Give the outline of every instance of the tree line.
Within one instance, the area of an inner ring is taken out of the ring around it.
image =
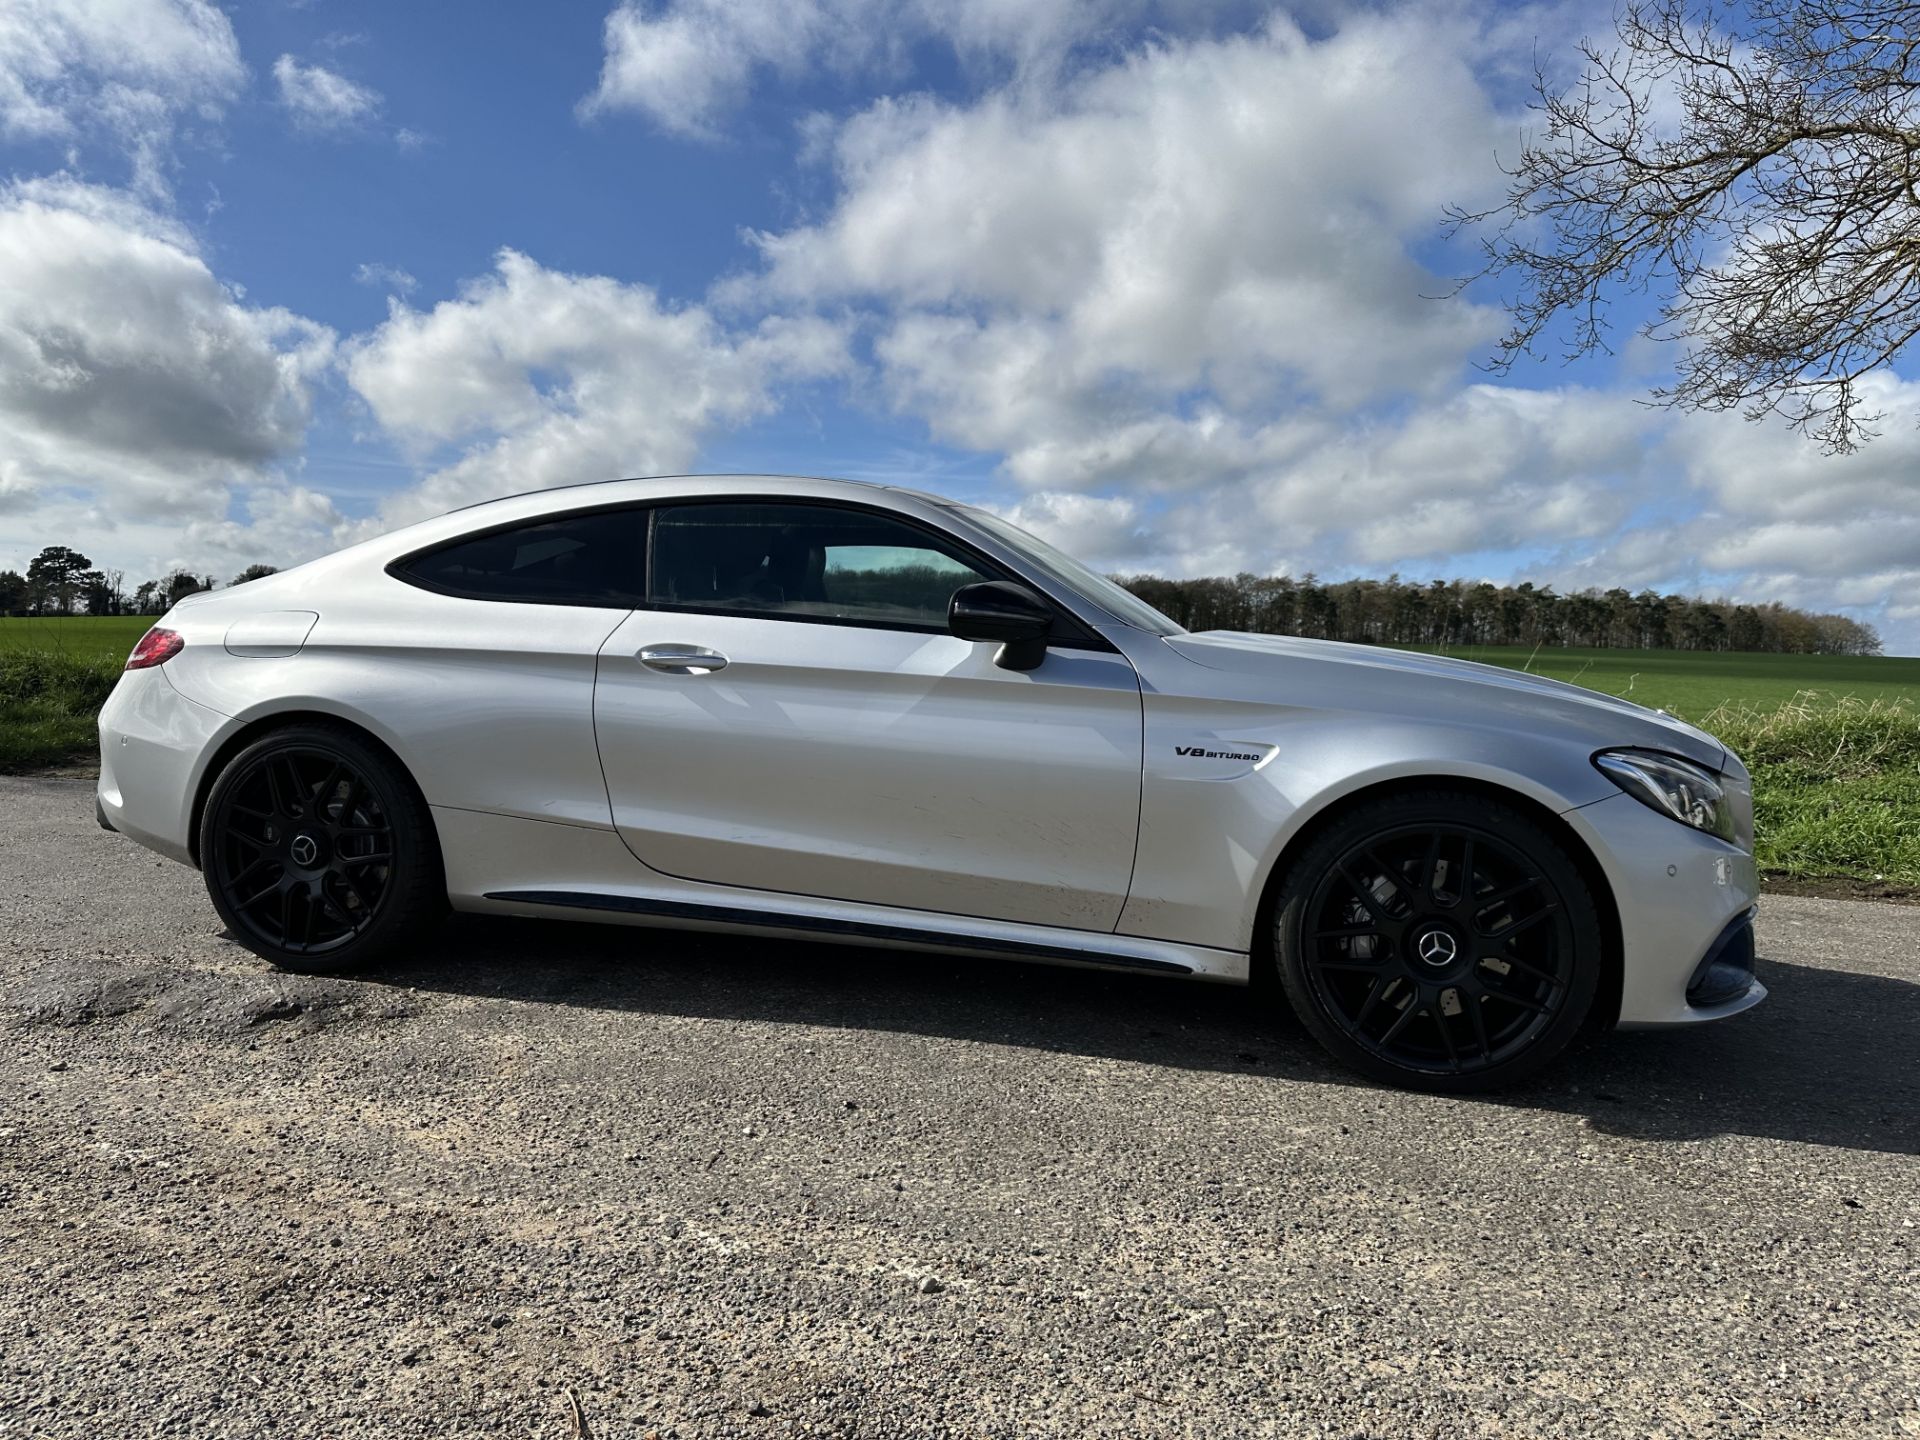
[[[1235,576],[1172,580],[1151,576],[1116,576],[1126,588],[1186,628],[1281,634],[1394,646],[1533,645],[1851,655],[1880,655],[1881,640],[1873,626],[1840,615],[1813,613],[1775,603],[1753,605],[1618,588],[1558,594],[1553,588],[1456,580],[1413,583],[1398,578],[1321,583],[1314,575],[1262,577],[1244,573]]]
[[[26,573],[0,569],[0,616],[142,615],[163,613],[183,596],[215,588],[215,577],[179,569],[161,578],[144,581],[128,590],[124,571],[98,568],[83,553],[66,546],[47,546],[30,562]],[[255,563],[229,581],[235,586],[276,572],[276,567]]]
[[[1881,640],[1872,626],[1841,615],[1813,613],[1776,603],[1753,605],[1617,588],[1566,593],[1528,583],[1506,586],[1460,580],[1415,583],[1398,578],[1323,583],[1315,577],[1241,575],[1174,580],[1145,575],[1115,577],[1130,590],[1186,628],[1294,635],[1391,646],[1532,645],[1853,655],[1881,654]],[[183,596],[216,587],[214,577],[181,570],[127,589],[123,572],[96,568],[86,556],[68,547],[48,546],[30,564],[26,574],[0,570],[0,615],[130,615],[162,613]],[[250,565],[228,583],[237,585],[275,572],[274,566]]]

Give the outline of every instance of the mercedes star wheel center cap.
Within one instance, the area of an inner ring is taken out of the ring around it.
[[[1416,950],[1420,960],[1431,967],[1440,968],[1450,965],[1457,958],[1458,944],[1454,937],[1445,931],[1436,929],[1427,932],[1418,939]]]

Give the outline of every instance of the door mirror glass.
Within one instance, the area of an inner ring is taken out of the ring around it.
[[[953,635],[964,640],[997,643],[1003,647],[994,660],[1004,668],[1024,670],[1034,669],[1044,657],[1047,638],[1053,627],[1053,612],[1046,602],[1027,587],[1009,581],[989,581],[963,586],[952,593],[948,609],[948,628]]]

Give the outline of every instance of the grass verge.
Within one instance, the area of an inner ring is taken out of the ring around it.
[[[51,650],[9,651],[0,648],[0,771],[15,771],[73,762],[97,754],[96,716],[122,671],[121,659]]]
[[[1727,706],[1706,715],[1700,723],[1742,757],[1754,776],[1757,860],[1762,869],[1798,878],[1838,877],[1903,888],[1920,887],[1920,713],[1906,701],[1839,699],[1804,693],[1778,707]]]

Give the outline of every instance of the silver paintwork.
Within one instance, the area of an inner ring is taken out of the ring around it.
[[[1755,899],[1750,790],[1742,767],[1715,739],[1662,713],[1540,678],[1444,658],[1264,635],[1146,633],[1024,557],[1009,537],[937,497],[847,482],[754,476],[639,480],[538,492],[451,513],[235,590],[188,598],[163,619],[187,644],[166,666],[125,675],[102,714],[101,804],[114,827],[174,859],[190,860],[193,814],[218,753],[250,726],[296,713],[339,717],[369,730],[406,765],[433,809],[458,909],[553,914],[546,906],[486,898],[503,891],[568,890],[754,911],[752,930],[786,934],[779,917],[914,926],[961,950],[1024,940],[1089,958],[1174,962],[1207,979],[1247,979],[1261,896],[1291,840],[1328,808],[1386,781],[1470,781],[1502,788],[1551,811],[1592,854],[1621,918],[1624,1026],[1671,1025],[1716,1018],[1759,1002],[1762,988],[1709,1012],[1686,1006],[1684,984],[1708,943]],[[477,529],[614,503],[744,495],[846,500],[941,528],[1020,574],[1115,648],[1054,650],[1031,672],[997,668],[993,648],[942,635],[725,615],[472,601],[424,591],[385,574],[392,559]],[[1721,771],[1735,796],[1737,845],[1689,830],[1623,794],[1590,764],[1594,751],[1623,745],[1670,751]]]

